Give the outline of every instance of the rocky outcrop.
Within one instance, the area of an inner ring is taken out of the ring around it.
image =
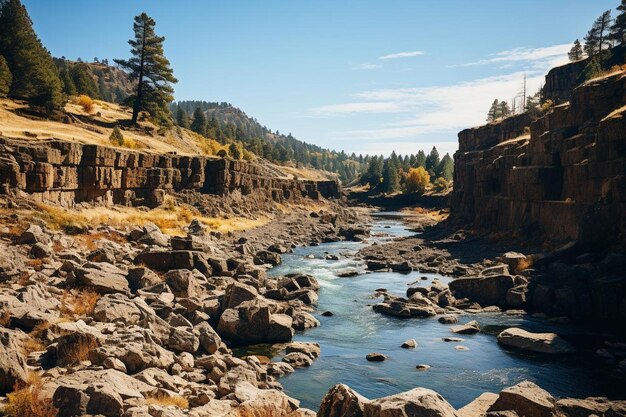
[[[172,154],[158,154],[117,149],[96,145],[87,145],[59,140],[38,141],[0,138],[0,181],[3,185],[0,193],[23,195],[39,201],[68,207],[83,202],[105,205],[119,204],[156,206],[161,202],[165,192],[195,191],[201,193],[223,195],[238,191],[245,195],[257,192],[265,194],[274,201],[294,201],[305,197],[314,199],[338,197],[338,183],[334,181],[301,181],[280,177],[262,165],[248,162],[199,156],[187,156]]]
[[[517,328],[510,328],[501,332],[497,337],[498,343],[504,346],[531,352],[546,354],[566,354],[575,352],[575,349],[566,341],[554,333],[533,333]]]
[[[546,237],[553,241],[580,240],[594,247],[610,245],[625,241],[626,178],[624,168],[626,157],[623,134],[626,124],[623,114],[626,101],[626,74],[618,73],[607,77],[589,81],[574,90],[569,103],[557,106],[535,121],[531,121],[528,115],[521,115],[479,128],[465,130],[459,134],[459,150],[455,155],[454,189],[451,207],[452,216],[485,230],[523,234],[527,236]]]

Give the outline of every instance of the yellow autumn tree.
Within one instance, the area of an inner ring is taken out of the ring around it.
[[[405,181],[406,191],[409,193],[416,193],[423,194],[426,190],[427,187],[430,182],[430,176],[428,172],[422,167],[415,168],[411,168],[408,173]]]

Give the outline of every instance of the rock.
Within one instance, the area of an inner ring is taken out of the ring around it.
[[[530,264],[528,258],[524,255],[520,253],[514,252],[508,252],[499,257],[499,261],[507,265],[509,270],[513,274],[518,274],[525,269],[529,268]]]
[[[150,246],[154,246],[169,247],[169,238],[161,232],[161,230],[154,223],[149,223],[143,227],[143,235],[138,238],[137,242],[145,244]]]
[[[516,285],[511,275],[492,275],[492,276],[472,278],[457,278],[449,283],[449,287],[452,293],[457,299],[462,298],[467,298],[484,306],[494,305],[506,307],[506,300],[507,292]]]
[[[179,298],[184,298],[197,297],[201,295],[203,291],[201,279],[205,278],[200,274],[196,275],[194,272],[186,269],[175,269],[168,271],[165,275],[165,281],[175,296]]]
[[[52,252],[51,248],[47,245],[39,242],[33,245],[30,250],[30,255],[34,258],[38,259],[47,258],[51,256]]]
[[[279,265],[282,261],[281,257],[279,254],[268,251],[260,251],[255,254],[253,261],[257,265],[263,265],[268,264],[274,266]]]
[[[93,312],[93,316],[95,320],[106,323],[119,322],[117,321],[127,324],[137,324],[144,315],[136,303],[130,300],[124,294],[109,294],[102,297],[97,301]]]
[[[128,282],[130,290],[134,293],[141,289],[162,283],[164,280],[155,273],[149,269],[144,267],[137,267],[129,270],[126,278]]]
[[[481,417],[485,415],[487,411],[495,402],[498,398],[497,394],[487,392],[482,394],[477,398],[473,401],[461,408],[457,412],[460,417]]]
[[[315,359],[319,357],[321,353],[320,346],[318,343],[308,342],[291,342],[286,346],[285,350],[288,354],[291,353],[302,353],[308,356],[312,359]]]
[[[35,224],[31,224],[18,238],[16,241],[17,244],[31,244],[33,245],[39,243],[46,245],[50,244],[51,240],[49,235],[39,226]]]
[[[123,362],[116,358],[107,358],[103,363],[104,368],[107,369],[113,369],[121,372],[126,373],[127,371],[126,367]]]
[[[407,349],[411,349],[417,347],[417,343],[415,339],[409,339],[402,344],[401,347]]]
[[[297,330],[305,330],[311,328],[318,327],[320,324],[319,320],[318,320],[310,314],[306,312],[302,311],[297,311],[299,312],[294,313],[292,317],[293,320],[292,327]]]
[[[366,357],[367,361],[374,362],[381,362],[386,360],[387,359],[386,355],[380,353],[374,352],[373,353],[367,354]]]
[[[468,347],[460,345],[456,346],[455,345],[455,350],[462,351],[468,351],[469,349]]]
[[[289,364],[285,362],[272,362],[267,365],[267,371],[268,375],[278,378],[285,376],[294,372],[294,368]]]
[[[123,293],[125,294],[129,292],[128,282],[126,278],[126,273],[119,268],[111,264],[105,263],[88,262],[83,267],[76,269],[76,276],[78,284],[92,289],[101,294]]]
[[[407,417],[411,416],[446,417],[457,417],[458,415],[453,407],[439,394],[431,390],[423,388],[416,388],[409,391],[375,400],[365,403],[363,417]]]
[[[478,333],[480,330],[479,326],[477,321],[471,321],[463,325],[451,328],[451,331],[458,334],[464,334],[466,335]]]
[[[224,350],[226,349],[220,337],[214,329],[206,322],[202,322],[194,328],[199,332],[199,341],[200,345],[206,353],[210,354],[214,354],[220,349]]]
[[[556,406],[560,416],[561,415],[571,417],[586,417],[594,415],[599,416],[609,416],[614,417],[626,415],[626,401],[611,401],[606,398],[598,397],[591,397],[593,398],[579,399],[564,399],[557,401]]]
[[[326,311],[321,314],[321,315],[325,317],[330,317],[334,316],[334,313],[333,313],[329,311]]]
[[[289,364],[294,368],[299,368],[308,367],[312,365],[313,359],[308,355],[304,353],[298,352],[289,353],[282,358],[282,361]]]
[[[528,351],[547,354],[564,354],[576,352],[574,347],[554,333],[533,333],[517,328],[509,328],[500,333],[497,338],[499,344],[506,346]]]
[[[549,393],[530,381],[524,381],[512,387],[507,388],[500,392],[497,400],[488,409],[489,412],[498,411],[514,411],[521,417],[556,417],[555,400]]]
[[[454,342],[459,343],[457,342],[462,342],[465,340],[461,338],[451,337],[445,337],[441,339],[445,342]]]
[[[415,366],[418,371],[425,371],[431,368],[431,366],[426,364],[419,364]]]
[[[172,327],[169,339],[167,343],[167,348],[175,352],[186,352],[193,353],[197,351],[200,345],[199,339],[189,327]]]
[[[337,276],[341,278],[346,278],[358,276],[359,274],[358,270],[354,269],[349,269],[341,271],[340,271],[336,273]]]
[[[452,315],[445,315],[447,316],[442,316],[438,318],[438,322],[442,324],[454,324],[458,323],[458,319],[456,316]]]
[[[115,255],[111,249],[107,248],[98,248],[91,252],[86,257],[88,261],[95,262],[115,263],[116,261]]]
[[[234,343],[248,344],[261,343],[277,343],[290,341],[293,336],[294,331],[292,327],[293,321],[291,317],[283,314],[275,314],[271,313],[269,304],[265,301],[260,299],[251,300],[242,303],[236,307],[227,309],[223,312],[220,318],[217,330],[221,336]]]
[[[320,417],[363,417],[364,407],[369,400],[347,386],[339,383],[331,388],[322,400],[317,416]]]
[[[28,376],[26,356],[24,354],[24,347],[29,337],[20,330],[11,330],[0,326],[0,390],[7,393],[13,389],[14,384],[26,382]]]

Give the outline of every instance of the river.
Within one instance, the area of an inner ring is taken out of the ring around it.
[[[459,315],[459,324],[476,319],[482,328],[480,333],[462,337],[465,341],[458,343],[443,342],[442,337],[455,336],[447,325],[440,324],[436,318],[405,320],[381,315],[372,310],[374,290],[382,287],[395,294],[404,294],[409,284],[429,286],[435,278],[448,283],[449,278],[435,274],[379,272],[365,274],[350,278],[338,278],[337,272],[352,268],[363,270],[364,266],[352,257],[361,247],[395,237],[411,235],[398,213],[380,213],[374,217],[372,236],[367,242],[336,242],[298,248],[291,254],[284,255],[282,264],[269,271],[271,277],[294,272],[311,274],[316,277],[321,285],[318,308],[314,315],[322,322],[320,327],[297,333],[294,340],[320,343],[321,355],[310,368],[300,369],[280,380],[286,393],[302,402],[302,406],[317,410],[322,398],[331,386],[338,383],[345,383],[368,398],[376,398],[408,390],[419,386],[436,390],[455,407],[462,407],[486,391],[495,392],[528,378],[556,396],[586,397],[592,395],[606,395],[614,389],[588,355],[551,359],[505,350],[496,343],[496,335],[504,328],[515,326],[535,331],[550,331],[580,335],[586,332],[571,325],[556,327],[548,322],[523,315],[489,314]],[[371,352],[381,352],[389,357],[385,362],[366,362],[365,356]],[[406,339],[416,339],[419,347],[409,350],[399,348]],[[326,253],[339,255],[340,261],[325,260]],[[427,364],[432,367],[424,372],[416,370],[417,364]],[[326,310],[334,313],[332,317],[321,316]],[[457,345],[465,346],[469,350],[456,350]],[[279,355],[272,360],[281,360]]]

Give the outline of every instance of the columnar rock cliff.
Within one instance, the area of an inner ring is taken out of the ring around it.
[[[555,107],[533,122],[527,114],[506,119],[502,122],[464,131],[459,134],[459,150],[455,155],[454,191],[451,210],[454,217],[471,223],[478,228],[503,232],[518,232],[527,236],[546,237],[555,241],[579,240],[593,246],[609,246],[625,240],[626,174],[626,74],[619,73],[606,77],[592,80],[574,89],[568,102]],[[565,96],[571,79],[558,88],[552,72],[548,79],[555,96]],[[560,72],[576,72],[574,67],[571,71],[561,68]]]
[[[83,202],[106,205],[114,204],[155,206],[160,203],[165,192],[191,190],[201,193],[224,195],[237,190],[245,195],[255,192],[267,193],[274,201],[291,201],[306,197],[316,199],[321,196],[329,198],[338,196],[338,185],[336,181],[299,181],[280,177],[260,164],[198,156],[165,155],[116,149],[97,145],[87,145],[59,140],[45,141],[0,139],[0,193],[26,196],[35,200],[68,207]]]

